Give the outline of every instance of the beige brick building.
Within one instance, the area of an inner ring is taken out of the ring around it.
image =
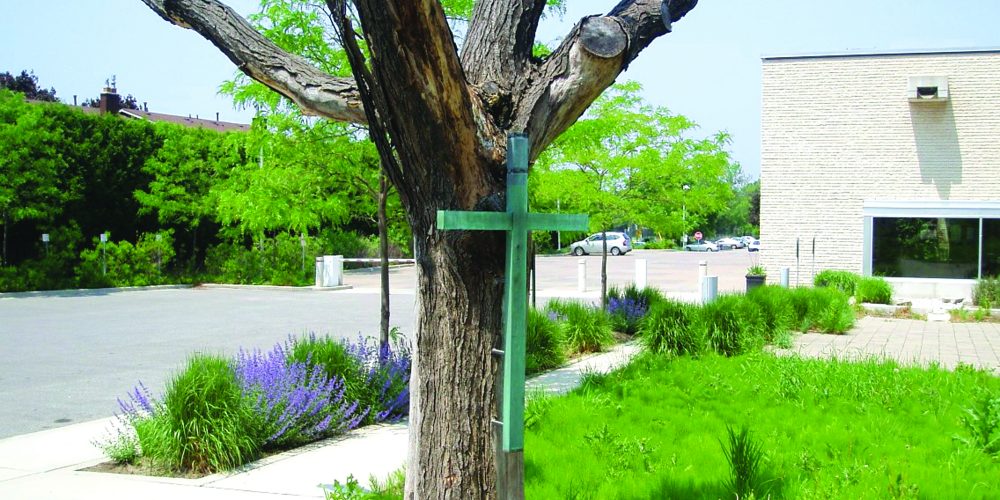
[[[762,59],[761,260],[776,281],[781,267],[790,267],[792,283],[810,284],[814,272],[832,268],[887,276],[902,297],[970,295],[976,277],[1000,274],[1000,49],[775,57]]]

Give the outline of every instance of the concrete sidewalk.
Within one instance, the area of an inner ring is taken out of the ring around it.
[[[0,498],[61,500],[121,498],[202,500],[323,498],[322,484],[344,483],[350,474],[366,485],[370,474],[381,479],[404,464],[407,450],[407,428],[405,423],[368,427],[260,460],[236,471],[211,475],[197,479],[183,479],[82,471],[107,460],[91,442],[107,435],[112,419],[107,418],[0,440]],[[553,393],[565,392],[577,386],[585,374],[607,372],[627,362],[639,349],[635,344],[618,345],[608,352],[585,357],[568,366],[528,380],[528,388]]]

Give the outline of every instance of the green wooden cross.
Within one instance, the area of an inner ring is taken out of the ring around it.
[[[525,366],[525,347],[527,300],[527,240],[529,230],[588,230],[588,215],[528,213],[527,198],[528,138],[522,134],[513,134],[508,141],[507,212],[437,211],[437,229],[442,230],[507,230],[504,312],[504,359],[502,413],[502,443],[504,452],[523,450]]]

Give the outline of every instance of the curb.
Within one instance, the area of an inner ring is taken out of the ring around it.
[[[113,293],[139,291],[154,290],[186,289],[195,287],[189,284],[180,284],[178,285],[159,285],[128,287],[106,288],[78,289],[47,290],[39,291],[11,292],[4,292],[0,293],[0,299],[8,298],[59,296],[67,297],[72,296],[103,295]]]

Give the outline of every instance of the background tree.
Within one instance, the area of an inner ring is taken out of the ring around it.
[[[531,141],[530,160],[567,129],[635,57],[695,5],[694,0],[661,2],[623,0],[606,15],[583,18],[548,57],[537,60],[532,52],[536,30],[546,1],[481,0],[475,3],[460,52],[441,4],[430,0],[388,4],[379,0],[357,0],[350,5],[334,0],[325,3],[351,66],[353,79],[333,76],[275,45],[229,8],[212,0],[143,0],[167,22],[194,29],[221,49],[244,73],[294,101],[302,110],[337,120],[368,124],[386,173],[398,191],[415,234],[419,300],[416,358],[411,396],[410,443],[407,496],[430,498],[480,498],[496,496],[495,436],[490,423],[494,407],[496,366],[491,351],[499,342],[504,258],[502,235],[434,231],[437,209],[499,208],[498,195],[504,191],[507,136],[512,132],[526,133]],[[366,44],[359,47],[356,23]]]
[[[50,221],[58,214],[67,194],[59,188],[58,181],[66,166],[65,162],[57,152],[62,139],[61,128],[45,112],[43,107],[26,103],[23,96],[6,90],[0,90],[0,222],[3,226],[1,264],[7,265],[7,248],[9,225],[27,220]]]
[[[140,205],[139,214],[153,214],[161,225],[174,228],[180,241],[190,241],[190,250],[177,253],[188,261],[192,270],[198,268],[204,251],[199,251],[199,234],[202,227],[209,226],[217,230],[217,199],[211,188],[226,179],[231,171],[247,161],[244,145],[244,134],[232,132],[224,134],[202,128],[189,128],[167,123],[155,124],[156,133],[162,138],[162,145],[143,165],[142,170],[151,177],[149,183],[133,193]],[[214,231],[201,233],[210,236]]]
[[[540,158],[533,174],[536,203],[553,210],[558,199],[562,209],[591,214],[591,230],[600,231],[631,226],[646,227],[669,237],[680,236],[686,230],[684,210],[689,212],[691,222],[723,210],[732,196],[729,180],[740,170],[726,149],[728,137],[720,134],[704,140],[692,137],[697,126],[686,117],[671,114],[667,108],[648,105],[640,96],[641,87],[634,81],[610,87],[591,107],[586,115],[555,140]],[[602,259],[602,292],[606,292],[606,252]],[[682,189],[685,185],[695,188],[687,193]]]
[[[46,89],[39,87],[37,78],[32,71],[22,70],[20,74],[15,76],[8,72],[0,73],[0,89],[6,89],[24,94],[25,98],[34,100],[56,102],[60,102],[56,95],[56,90],[53,88]]]

